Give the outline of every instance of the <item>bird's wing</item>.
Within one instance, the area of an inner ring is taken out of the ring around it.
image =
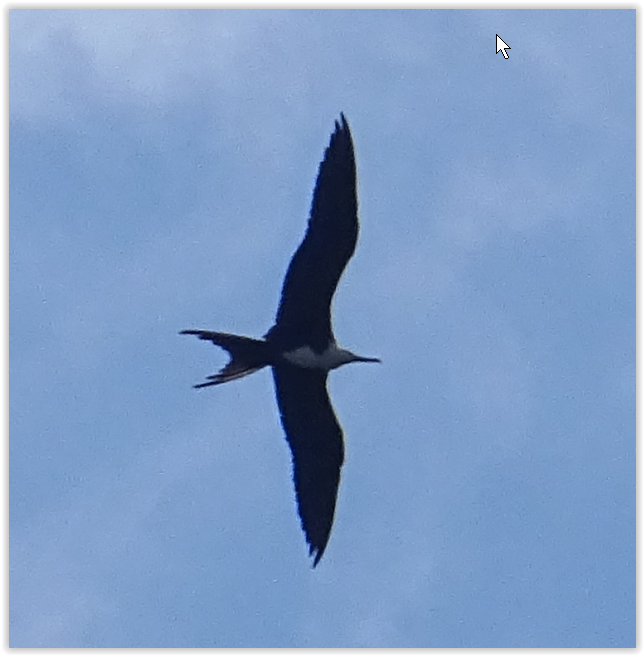
[[[292,453],[293,475],[301,524],[309,547],[309,555],[314,556],[314,568],[324,553],[332,526],[344,452],[342,432],[331,405],[326,387],[327,373],[322,371],[309,370],[287,365],[273,367],[277,399],[282,424]]]
[[[341,114],[341,123],[336,121],[335,128],[319,168],[306,235],[290,262],[284,282],[275,325],[271,332],[273,337],[283,331],[290,335],[294,334],[319,350],[325,348],[332,335],[330,312],[331,301],[341,275],[356,246],[358,230],[355,159],[351,134],[345,117]]]

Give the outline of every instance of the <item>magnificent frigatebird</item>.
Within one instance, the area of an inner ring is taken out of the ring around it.
[[[377,358],[362,357],[338,347],[333,334],[331,322],[331,301],[340,278],[355,249],[358,231],[355,159],[351,134],[345,117],[341,113],[341,122],[337,121],[318,173],[306,235],[288,266],[275,323],[262,340],[206,330],[185,330],[180,333],[195,335],[225,349],[231,358],[219,373],[206,377],[208,381],[194,386],[198,388],[216,385],[240,378],[267,366],[272,368],[281,420],[292,454],[294,481],[301,523],[315,567],[324,553],[332,527],[341,468],[344,457],[343,434],[330,402],[326,386],[328,371],[351,362],[380,362]]]

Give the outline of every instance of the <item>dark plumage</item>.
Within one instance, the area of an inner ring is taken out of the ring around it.
[[[287,270],[275,323],[262,340],[203,330],[184,330],[181,334],[192,334],[224,348],[230,354],[230,361],[221,371],[195,387],[207,387],[240,378],[266,366],[272,367],[281,422],[292,453],[294,481],[300,518],[315,567],[326,549],[332,526],[344,453],[343,434],[330,402],[326,387],[328,371],[350,362],[376,362],[377,358],[364,358],[336,346],[331,323],[331,301],[340,278],[355,249],[358,231],[355,160],[351,133],[342,113],[319,168],[307,231]]]

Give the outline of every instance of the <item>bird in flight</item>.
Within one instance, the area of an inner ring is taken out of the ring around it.
[[[272,369],[281,422],[292,454],[293,476],[300,519],[314,567],[318,564],[328,543],[333,521],[341,468],[344,458],[343,434],[331,404],[326,385],[329,371],[350,362],[381,362],[378,358],[361,357],[338,346],[332,331],[331,302],[340,278],[355,249],[358,232],[355,159],[351,133],[345,117],[341,113],[319,168],[306,235],[291,260],[284,281],[275,323],[262,340],[207,330],[185,330],[180,333],[194,335],[224,349],[229,355],[229,361],[220,371],[194,387],[199,388],[217,385],[243,377],[270,365]]]

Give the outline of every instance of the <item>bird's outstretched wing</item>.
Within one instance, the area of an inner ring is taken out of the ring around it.
[[[332,336],[330,309],[332,298],[345,266],[355,250],[358,232],[355,159],[351,133],[343,113],[340,122],[336,121],[335,128],[319,168],[306,235],[290,262],[284,282],[275,325],[266,337],[275,339],[296,337],[317,350],[323,350],[328,344]]]
[[[331,405],[326,387],[327,372],[310,370],[287,365],[273,367],[277,399],[282,424],[292,453],[293,475],[299,514],[309,548],[309,555],[314,557],[313,567],[317,565],[325,550],[332,526],[344,452],[342,432]]]

